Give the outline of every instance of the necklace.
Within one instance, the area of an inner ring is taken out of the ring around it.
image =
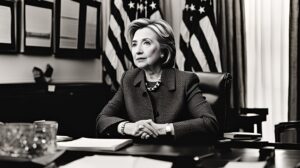
[[[145,83],[146,87],[147,90],[151,92],[156,90],[160,87],[161,83],[161,81],[157,81],[154,86],[150,87],[152,86],[149,86],[148,82]]]

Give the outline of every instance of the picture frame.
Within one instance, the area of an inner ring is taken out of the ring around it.
[[[0,17],[2,24],[1,22],[0,29],[0,53],[15,53],[19,52],[20,47],[19,42],[20,29],[17,18],[19,18],[20,15],[19,10],[20,12],[20,7],[18,2],[5,0],[7,1],[0,1]]]
[[[101,26],[100,28],[101,22],[101,2],[93,1],[89,0],[91,1],[85,1],[83,13],[84,23],[83,31],[84,33],[83,44],[81,44],[83,49],[83,56],[87,58],[99,58],[101,54],[102,50],[102,41]]]
[[[77,58],[81,56],[81,52],[82,48],[80,46],[80,41],[82,44],[82,16],[81,18],[83,8],[82,6],[82,2],[78,0],[56,0],[55,5],[55,55],[56,57],[60,57]]]
[[[53,31],[54,24],[53,19],[54,15],[53,8],[54,5],[53,2],[37,0],[25,0],[24,9],[24,30],[23,28],[24,34],[24,54],[43,55],[53,55],[53,36],[54,38]]]

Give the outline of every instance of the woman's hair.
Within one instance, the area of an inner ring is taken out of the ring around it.
[[[164,55],[162,59],[162,67],[168,68],[172,68],[175,64],[175,60],[176,50],[174,36],[173,31],[171,27],[166,21],[162,20],[152,20],[144,18],[140,18],[142,19],[133,20],[135,21],[131,22],[128,28],[128,35],[130,42],[131,43],[136,32],[136,31],[140,29],[147,28],[151,29],[157,35],[157,39],[160,44],[160,46],[161,50]]]

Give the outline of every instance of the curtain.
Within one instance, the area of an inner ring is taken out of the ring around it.
[[[290,66],[289,73],[290,71],[289,86],[289,120],[298,120],[300,119],[300,115],[298,111],[300,103],[299,95],[299,91],[298,87],[300,76],[298,72],[299,68],[299,61],[300,59],[298,59],[299,55],[299,0],[291,0],[290,3],[290,24],[289,45],[290,43],[289,50]]]
[[[288,37],[289,33],[289,0],[245,0],[245,13],[247,44],[247,107],[254,108],[265,107],[269,109],[269,113],[267,117],[267,121],[263,123],[263,138],[267,140],[274,141],[274,125],[280,122],[287,121],[288,112],[288,94],[289,72],[289,41]]]
[[[245,84],[246,86],[246,51],[245,36],[245,32],[244,9],[244,0],[222,0],[217,2],[217,24],[219,36],[221,55],[223,71],[228,72],[233,76],[231,91],[231,107],[236,109],[240,109],[240,107],[245,107],[246,103],[245,99],[246,93]]]

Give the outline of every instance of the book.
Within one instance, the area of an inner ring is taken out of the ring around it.
[[[133,140],[131,139],[105,139],[87,138],[83,137],[75,140],[64,142],[57,142],[57,145],[59,149],[73,150],[76,151],[96,151],[94,152],[101,151],[116,151],[128,145],[132,144]]]
[[[262,134],[247,132],[227,132],[229,133],[224,133],[224,138],[233,139],[244,140],[251,139],[255,139],[263,137],[260,135]]]

